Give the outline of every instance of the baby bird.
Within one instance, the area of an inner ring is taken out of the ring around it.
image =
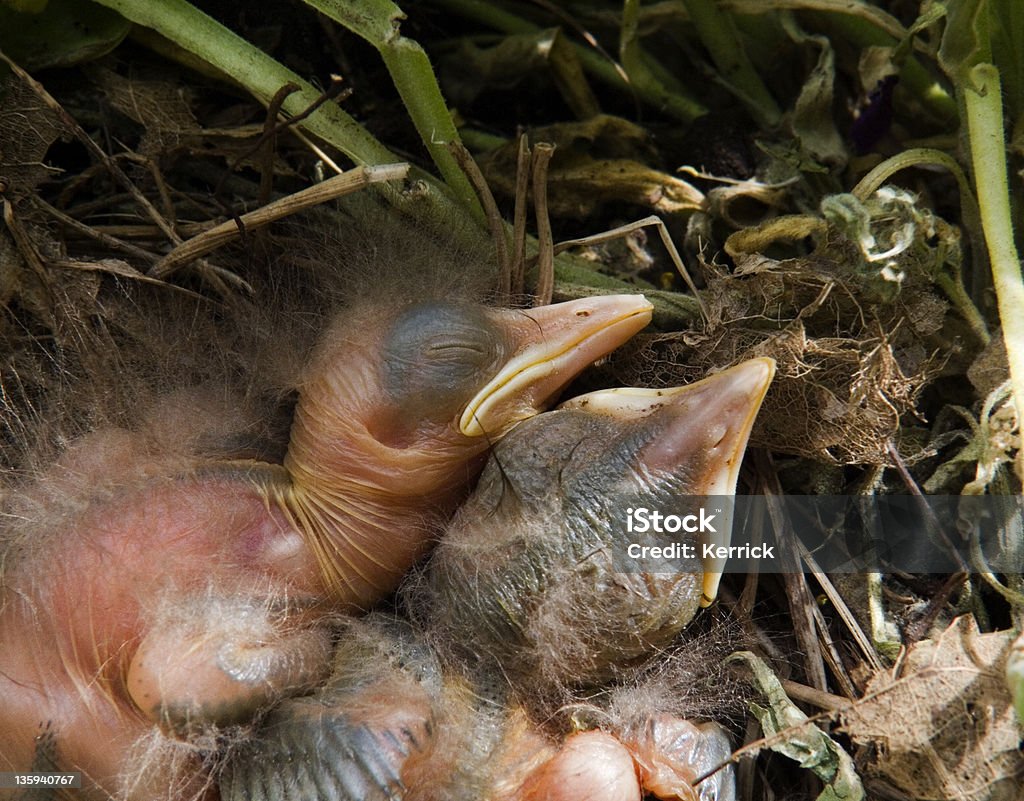
[[[590,298],[533,309],[511,310],[439,300],[357,311],[336,322],[318,346],[301,389],[281,479],[264,484],[268,493],[316,553],[327,590],[346,608],[367,608],[391,591],[427,548],[431,518],[448,516],[480,468],[486,449],[516,423],[538,413],[583,368],[621,344],[650,321],[651,305],[640,295],[619,295]]]
[[[558,410],[522,423],[495,449],[472,497],[459,511],[432,558],[412,608],[427,610],[428,624],[445,641],[455,644],[471,662],[498,667],[526,696],[559,702],[562,689],[600,684],[667,645],[715,595],[723,565],[696,555],[671,572],[652,572],[625,557],[631,539],[625,520],[630,509],[645,507],[667,513],[694,512],[702,496],[733,496],[742,458],[754,420],[774,374],[774,361],[763,357],[745,362],[692,385],[668,390],[619,389],[596,392],[569,401]],[[715,526],[716,545],[728,541],[731,524],[727,503]]]
[[[287,580],[293,594],[329,598],[333,611],[364,611],[395,589],[407,571],[425,554],[441,521],[450,514],[481,466],[486,448],[515,422],[535,414],[582,368],[625,340],[649,320],[650,305],[639,296],[606,296],[521,312],[440,302],[418,303],[401,309],[371,330],[358,315],[344,321],[345,336],[332,329],[314,354],[308,380],[302,384],[283,467],[244,463],[230,466],[255,481],[264,498],[266,534],[218,536],[219,541],[245,542],[249,557],[260,554],[259,574],[271,571]],[[206,628],[199,638],[183,639],[182,628],[153,626],[140,642],[126,674],[128,690],[136,704],[155,720],[189,718],[224,722],[226,693],[233,695],[230,717],[249,714],[266,699],[232,679],[225,688],[220,668],[210,671],[209,698],[203,699],[200,663],[215,664],[219,659],[208,649],[229,647],[239,636],[228,626],[212,644]],[[260,649],[251,656],[262,663],[272,656]],[[281,658],[292,658],[282,644]],[[246,558],[231,554],[234,565]],[[183,647],[193,658],[182,661]]]
[[[433,785],[453,767],[442,752],[441,742],[464,735],[468,709],[455,684],[446,681],[438,657],[407,622],[375,612],[366,617],[343,623],[330,679],[312,695],[287,700],[270,712],[251,736],[235,745],[220,778],[222,801],[281,801],[315,799],[375,801],[403,797],[409,787]]]
[[[591,699],[636,665],[662,653],[717,586],[718,564],[693,563],[691,571],[672,574],[626,573],[612,556],[628,539],[618,510],[637,505],[669,508],[676,496],[734,494],[740,463],[753,422],[774,373],[772,359],[755,359],[687,387],[665,390],[612,390],[589,394],[518,425],[495,448],[473,495],[459,510],[421,577],[403,591],[421,631],[443,657],[439,660],[407,624],[366,620],[340,639],[332,678],[312,696],[283,702],[231,756],[221,781],[225,801],[353,801],[357,799],[495,799],[499,801],[639,800],[645,792],[666,799],[732,801],[731,772],[721,770],[695,788],[696,780],[726,762],[731,751],[725,732],[713,723],[698,725],[677,716],[667,698],[662,708],[633,710],[628,717],[605,712],[607,724],[558,739],[537,723],[551,724],[584,688]]]
[[[271,711],[254,733],[234,747],[220,777],[221,801],[475,801],[483,797],[495,801],[639,801],[642,791],[667,799],[733,801],[731,770],[713,772],[728,761],[731,751],[726,733],[714,724],[695,724],[658,709],[638,710],[626,719],[609,714],[606,728],[580,731],[561,738],[546,732],[495,684],[472,682],[444,668],[438,656],[409,623],[376,613],[343,626],[330,679],[312,695],[287,700]],[[696,779],[714,773],[695,790]]]
[[[224,360],[224,375],[171,389],[147,409],[127,410],[125,425],[98,426],[73,440],[49,467],[6,488],[0,542],[0,769],[24,771],[35,765],[83,772],[83,797],[194,798],[209,790],[202,768],[216,751],[216,731],[250,721],[262,708],[321,683],[331,670],[332,616],[369,607],[389,592],[426,549],[437,526],[449,515],[482,465],[487,448],[513,424],[541,410],[575,374],[647,324],[651,307],[641,296],[615,296],[521,311],[489,307],[470,292],[451,292],[460,281],[453,268],[442,281],[416,272],[460,256],[438,241],[404,241],[405,281],[395,280],[394,245],[362,257],[363,285],[325,327],[298,373],[296,410],[282,461],[268,463],[233,445],[260,423],[242,412],[233,385],[261,382],[260,376],[236,377],[229,350],[244,346],[251,320],[231,318],[232,336],[207,344],[211,364]],[[111,365],[109,381],[126,382],[123,353],[89,353],[91,359]],[[203,351],[200,336],[186,329],[168,340]],[[207,312],[199,305],[189,312],[195,320]]]

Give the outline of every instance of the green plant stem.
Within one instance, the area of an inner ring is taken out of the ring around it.
[[[721,10],[716,0],[685,0],[685,4],[698,35],[714,62],[727,86],[733,89],[760,123],[768,127],[776,127],[781,117],[781,110],[753,67],[730,17]]]
[[[478,212],[482,221],[483,214],[470,183],[452,155],[449,144],[462,144],[427,56],[418,43],[400,35],[399,24],[405,16],[399,7],[388,0],[303,0],[307,5],[326,15],[365,40],[377,49],[422,140],[447,185],[466,207]]]
[[[805,11],[817,11],[854,17],[888,34],[895,39],[900,39],[906,35],[906,30],[897,19],[880,7],[864,2],[850,2],[850,0],[719,0],[723,9],[737,14],[752,15],[784,10]]]
[[[480,130],[466,126],[462,126],[460,130],[462,141],[468,149],[477,153],[481,153],[507,145],[509,140],[502,136],[489,132]]]
[[[922,147],[905,150],[889,158],[877,165],[861,179],[851,192],[863,202],[867,200],[889,177],[901,170],[909,167],[930,164],[941,166],[949,170],[957,181],[961,203],[964,212],[977,214],[977,205],[971,189],[969,180],[957,161],[950,155],[940,150]]]
[[[285,100],[283,107],[289,114],[298,114],[318,99],[320,92],[291,71],[184,0],[163,0],[155,3],[148,0],[99,0],[100,4],[117,11],[132,22],[154,30],[239,83],[266,106],[281,87],[288,83],[296,84],[300,89]],[[359,164],[371,165],[401,161],[369,134],[352,118],[333,103],[325,103],[304,121],[304,127],[340,150]]]
[[[616,63],[590,47],[586,47],[573,43],[573,48],[585,71],[604,83],[617,89],[629,88],[645,103],[663,110],[684,123],[688,123],[706,113],[707,109],[694,99],[677,91],[667,92],[658,80],[652,83],[636,82],[635,76],[630,75],[628,80]],[[438,0],[438,4],[452,12],[481,23],[500,31],[511,34],[537,32],[540,27],[500,8],[493,3],[482,0]]]
[[[284,84],[292,83],[300,88],[285,99],[282,108],[286,114],[299,115],[319,99],[322,93],[269,56],[184,0],[97,0],[102,5],[116,11],[135,24],[151,29],[235,81],[266,106]],[[298,124],[302,129],[336,148],[358,164],[373,166],[401,161],[337,105],[325,102]],[[443,208],[453,205],[446,189],[424,172],[417,170],[412,174],[425,182],[431,203]]]
[[[993,64],[981,63],[970,69],[970,81],[963,90],[967,115],[970,150],[983,228],[989,256],[1008,361],[1013,395],[1019,420],[1024,416],[1024,284],[1012,226],[1006,159],[1003,116],[999,72]],[[1022,463],[1018,459],[1018,471]]]
[[[962,278],[959,268],[954,275],[940,273],[935,279],[935,283],[946,295],[952,304],[960,313],[980,342],[986,346],[990,343],[991,337],[984,319],[971,298],[963,284]]]

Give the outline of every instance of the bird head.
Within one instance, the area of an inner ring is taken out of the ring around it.
[[[295,476],[310,473],[354,476],[365,487],[427,496],[449,482],[449,473],[465,483],[465,463],[483,452],[517,423],[542,411],[581,370],[623,343],[650,322],[651,305],[642,295],[609,295],[530,309],[500,309],[459,301],[432,300],[404,305],[382,317],[378,311],[373,327],[362,313],[348,314],[329,329],[313,357],[302,386],[286,464]]]
[[[514,424],[541,411],[583,368],[624,342],[650,320],[651,306],[641,295],[617,295],[578,300],[530,310],[492,309],[479,304],[432,300],[398,307],[372,325],[357,313],[338,321],[323,338],[302,384],[284,464],[291,482],[279,499],[298,530],[305,535],[320,564],[328,588],[340,602],[365,607],[392,591],[431,544],[437,528],[454,510],[481,467],[485,451]]]
[[[622,557],[633,535],[626,532],[626,510],[641,507],[676,512],[693,496],[734,495],[740,464],[753,423],[775,371],[772,359],[754,359],[690,386],[661,390],[609,390],[586,395],[516,427],[495,449],[472,497],[458,512],[430,563],[426,579],[434,625],[464,649],[497,661],[509,676],[532,689],[601,681],[666,645],[716,593],[722,565],[693,558],[684,570],[662,573],[624,571]],[[731,522],[720,518],[716,536],[728,538]]]

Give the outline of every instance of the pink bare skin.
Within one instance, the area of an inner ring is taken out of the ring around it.
[[[622,731],[587,730],[570,735],[546,762],[531,772],[508,801],[634,801],[649,796],[668,801],[699,801],[703,798],[721,801],[734,798],[732,771],[727,767],[731,753],[728,736],[721,727],[713,723],[698,724],[666,714],[651,714],[637,729]]]
[[[613,736],[600,730],[577,733],[568,738],[557,753],[530,775],[515,797],[521,801],[578,801],[585,798],[594,801],[641,801],[641,790],[632,758],[626,748]]]
[[[283,697],[306,691],[327,676],[332,641],[327,625],[338,612],[365,609],[389,593],[428,548],[437,526],[453,510],[480,468],[488,445],[516,422],[540,411],[575,374],[647,324],[651,306],[639,296],[615,296],[514,313],[457,303],[398,307],[391,329],[372,328],[355,313],[327,332],[309,361],[284,464],[164,456],[139,448],[131,431],[104,429],[78,442],[37,482],[19,490],[9,519],[47,521],[4,534],[0,621],[0,770],[27,771],[44,756],[60,769],[81,771],[85,777],[83,797],[194,798],[209,792],[197,748],[183,748],[224,727],[246,722]],[[169,756],[141,773],[134,770],[141,745],[156,742]]]
[[[180,608],[212,598],[244,598],[256,616],[274,626],[269,607],[284,601],[307,617],[322,593],[322,580],[298,533],[247,482],[225,478],[142,479],[104,487],[98,499],[79,498],[84,508],[69,530],[50,533],[60,540],[59,551],[34,547],[8,552],[0,617],[0,641],[12,646],[0,650],[0,766],[6,770],[27,770],[33,761],[37,735],[48,729],[55,733],[58,764],[82,771],[93,791],[85,797],[103,797],[117,788],[132,746],[153,726],[153,718],[132,701],[128,667],[142,637],[168,623],[167,604]],[[116,464],[123,479],[144,457],[133,449],[128,431],[112,431],[90,437],[52,469],[47,491],[59,493],[98,466]],[[303,640],[303,664],[286,677],[291,683],[273,689],[278,694],[294,691],[321,679],[328,665],[327,633],[308,627],[294,611],[280,637]],[[285,676],[270,676],[279,685]]]
[[[325,334],[302,389],[284,465],[291,481],[268,483],[268,493],[310,541],[336,602],[346,609],[366,609],[393,591],[411,566],[424,555],[439,527],[465,495],[467,485],[480,472],[487,449],[514,424],[539,412],[586,366],[621,344],[650,322],[651,306],[640,296],[604,296],[526,310],[505,310],[446,303],[421,304],[400,311],[393,326],[378,334],[356,315]],[[389,543],[383,556],[381,542]]]

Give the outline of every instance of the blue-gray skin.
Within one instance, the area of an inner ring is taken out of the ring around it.
[[[415,608],[428,610],[431,628],[468,658],[494,664],[529,696],[548,695],[557,703],[565,688],[599,684],[669,644],[696,613],[713,599],[721,566],[694,558],[665,573],[641,572],[625,550],[638,536],[627,533],[627,510],[642,507],[674,514],[695,512],[701,496],[734,495],[739,467],[753,422],[774,373],[774,362],[757,358],[690,386],[671,390],[609,390],[574,399],[564,408],[522,423],[495,449],[471,499],[462,507],[433,556]],[[716,520],[715,541],[727,542],[731,523],[726,513]],[[698,534],[662,538],[698,544]]]
[[[442,689],[441,669],[437,658],[407,623],[376,614],[362,620],[350,620],[342,629],[330,682],[310,696],[288,700],[271,712],[254,733],[235,748],[220,778],[221,801],[379,801],[404,797],[403,769],[409,758],[427,755],[433,748]]]

